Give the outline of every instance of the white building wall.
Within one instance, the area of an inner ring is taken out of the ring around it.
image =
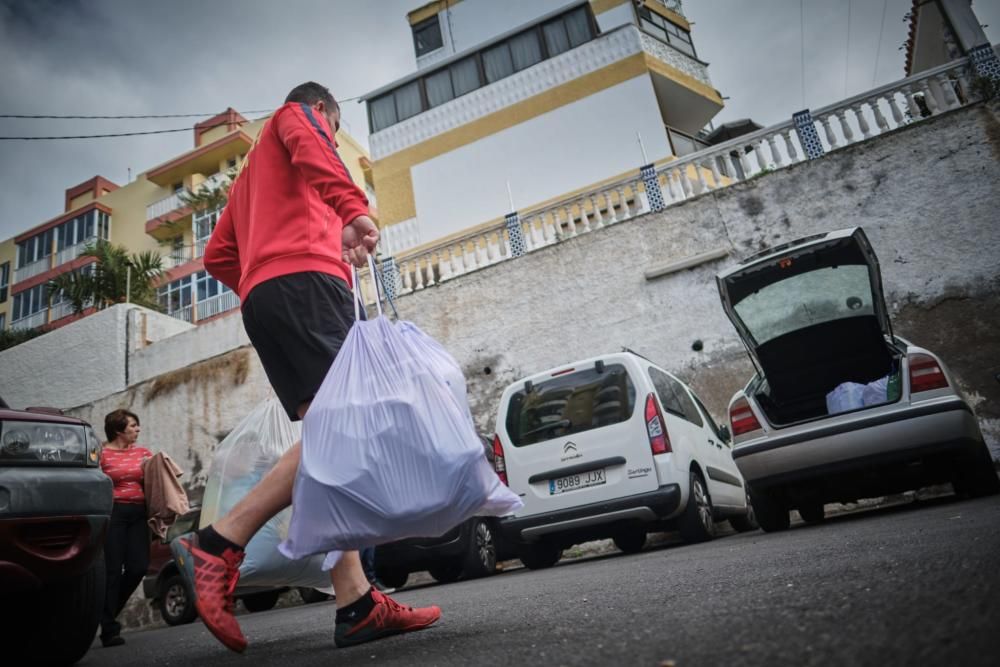
[[[243,327],[239,309],[226,315],[196,327],[190,325],[188,330],[152,346],[134,351],[130,358],[130,385],[142,382],[178,368],[214,357],[242,346],[251,345]]]
[[[643,162],[636,132],[641,134],[649,162],[671,155],[649,75],[641,75],[417,165],[411,169],[420,238],[425,241],[440,238],[503,215],[509,211],[507,184],[509,180],[515,207],[521,209],[625,172],[639,169]]]

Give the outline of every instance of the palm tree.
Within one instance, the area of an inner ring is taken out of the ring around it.
[[[160,310],[155,293],[155,281],[163,275],[162,257],[152,250],[130,255],[125,247],[112,244],[104,240],[98,240],[96,244],[89,245],[81,255],[97,258],[90,272],[77,271],[61,274],[47,283],[51,294],[60,293],[71,302],[74,312],[79,313],[91,305],[99,310],[126,300],[156,310]]]

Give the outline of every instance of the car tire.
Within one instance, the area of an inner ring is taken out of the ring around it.
[[[436,567],[431,568],[428,570],[431,576],[439,583],[451,583],[458,580],[463,574],[462,564],[460,563],[445,563]]]
[[[776,532],[788,529],[790,525],[790,519],[788,507],[780,500],[774,492],[759,492],[750,487],[750,496],[754,509],[757,521],[761,529],[766,532]]]
[[[693,471],[690,474],[688,501],[680,520],[679,525],[681,537],[685,542],[692,543],[702,542],[714,539],[715,532],[714,510],[708,493],[701,475]]]
[[[493,528],[487,520],[478,518],[473,520],[471,527],[469,545],[462,569],[462,575],[467,579],[478,578],[494,574],[496,570],[497,558],[497,548]]]
[[[269,610],[275,607],[280,596],[280,591],[268,591],[264,592],[247,595],[241,597],[244,607],[251,612],[260,612]]]
[[[378,580],[382,582],[387,587],[396,589],[400,589],[404,587],[408,580],[409,574],[406,570],[390,569],[378,569],[377,574]]]
[[[562,555],[562,550],[555,546],[546,544],[537,544],[526,548],[519,554],[519,558],[526,567],[533,570],[544,569],[554,566],[560,559]]]
[[[106,573],[103,555],[99,554],[90,567],[83,573],[71,579],[50,583],[41,589],[26,593],[4,594],[0,612],[0,619],[5,637],[12,640],[4,642],[3,652],[4,664],[19,665],[30,664],[53,665],[70,665],[80,660],[93,644],[104,602]]]
[[[647,535],[645,530],[637,529],[634,530],[621,532],[613,536],[613,541],[616,547],[625,554],[632,554],[639,553],[644,547],[647,541]]]
[[[1000,482],[990,454],[988,449],[983,444],[973,459],[960,463],[952,486],[957,495],[974,498],[1000,494]]]
[[[311,604],[326,601],[332,599],[332,596],[322,591],[308,587],[298,587],[297,589],[302,600],[306,604]]]
[[[174,626],[192,623],[197,617],[197,612],[183,575],[175,574],[164,580],[158,592],[158,609],[161,616],[168,625]]]
[[[746,505],[747,509],[745,514],[731,517],[728,520],[733,529],[737,532],[747,532],[756,530],[760,527],[757,520],[754,505],[747,490]]]
[[[801,505],[797,508],[800,515],[804,522],[812,524],[824,522],[825,516],[825,512],[823,503],[816,502],[814,503],[808,503]]]

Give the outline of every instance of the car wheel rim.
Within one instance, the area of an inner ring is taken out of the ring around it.
[[[711,532],[714,524],[713,520],[711,507],[706,494],[699,479],[695,479],[693,486],[694,495],[698,511],[702,524],[707,532]]]
[[[752,504],[749,494],[747,494],[746,501],[747,510],[746,517],[748,521],[751,525],[756,524],[756,520],[755,511]]]
[[[164,606],[169,615],[176,617],[182,614],[186,606],[186,593],[181,585],[175,584],[169,588],[164,597]]]
[[[481,563],[488,568],[495,563],[495,547],[491,531],[485,523],[478,523],[476,530],[476,543]]]

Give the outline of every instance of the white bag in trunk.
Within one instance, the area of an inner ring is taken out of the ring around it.
[[[865,385],[852,382],[846,382],[837,386],[834,390],[827,394],[826,399],[828,414],[835,414],[860,408],[864,406],[863,395]]]
[[[303,421],[303,451],[293,493],[293,515],[287,538],[280,548],[291,559],[331,551],[324,565],[333,566],[339,557],[338,551],[358,549],[404,538],[439,536],[474,515],[508,515],[523,506],[519,498],[501,483],[486,459],[466,404],[459,404],[465,392],[465,382],[455,361],[416,327],[392,324],[379,308],[379,316],[370,321],[356,320]]]

